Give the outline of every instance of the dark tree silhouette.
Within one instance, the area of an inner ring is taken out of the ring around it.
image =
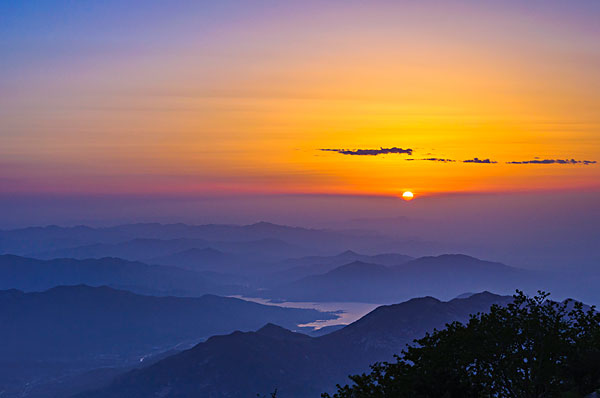
[[[395,363],[380,363],[372,365],[372,373],[352,376],[353,385],[338,386],[333,398],[382,398],[386,397],[403,398],[435,397],[460,398],[483,398],[494,397],[505,398],[583,397],[592,393],[600,387],[600,314],[592,307],[586,311],[581,303],[570,301],[559,303],[548,300],[548,294],[540,291],[536,297],[528,297],[518,290],[513,302],[506,306],[493,305],[489,313],[473,315],[466,325],[456,322],[447,325],[445,329],[428,334],[397,356]],[[327,394],[323,394],[323,398],[332,398]]]

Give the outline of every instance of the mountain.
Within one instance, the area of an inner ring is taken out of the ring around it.
[[[92,287],[80,285],[56,287],[43,292],[27,293],[17,290],[0,290],[0,339],[3,343],[0,347],[0,358],[54,358],[93,357],[97,355],[142,355],[154,351],[158,347],[171,347],[186,341],[199,341],[212,335],[233,330],[252,330],[272,320],[293,329],[299,323],[311,322],[317,319],[330,319],[335,316],[313,310],[293,309],[263,305],[238,299],[207,295],[196,298],[145,296],[106,287]]]
[[[198,248],[212,247],[218,250],[233,252],[224,243],[228,243],[273,240],[286,242],[295,250],[277,254],[277,259],[305,256],[309,254],[333,254],[348,248],[371,252],[377,247],[392,247],[400,245],[413,247],[416,243],[391,240],[371,232],[359,231],[341,231],[295,227],[263,222],[246,225],[211,224],[201,225],[145,223],[96,228],[84,226],[69,227],[49,226],[0,231],[0,254],[14,254],[33,257],[40,255],[49,256],[43,258],[72,257],[83,258],[113,256],[136,260],[144,260],[150,257],[125,257],[104,252],[91,255],[80,250],[80,255],[71,255],[61,250],[86,247],[86,250],[95,250],[92,245],[103,244],[117,244],[137,239],[148,240],[191,240],[210,242],[203,245],[198,244],[174,250],[169,253],[153,253],[149,256],[157,257],[185,250],[193,247]],[[223,246],[217,246],[212,242],[220,242]],[[374,250],[379,253],[384,250]]]
[[[215,336],[189,350],[174,355],[144,369],[132,371],[119,377],[108,387],[78,395],[79,398],[136,398],[156,396],[183,397],[194,397],[198,396],[239,398],[266,395],[277,389],[278,395],[293,398],[316,396],[325,391],[329,391],[338,383],[346,382],[347,375],[368,371],[369,364],[375,361],[391,360],[393,355],[400,352],[404,346],[425,333],[455,320],[466,321],[471,313],[487,311],[492,304],[507,304],[512,298],[482,293],[468,298],[443,302],[430,297],[414,299],[401,304],[380,307],[354,323],[324,336],[313,338],[269,324],[255,332],[236,332],[223,336]]]
[[[478,273],[485,272],[509,272],[516,269],[501,263],[481,260],[471,256],[460,254],[446,254],[437,256],[425,256],[406,263],[401,267],[404,272],[433,272],[451,274],[458,269],[462,272],[474,272]]]
[[[96,243],[114,243],[128,239],[128,235],[117,231],[108,231],[85,226],[67,227],[69,228],[52,225],[44,227],[33,227],[11,230],[0,231],[0,254],[5,253],[23,255],[57,249],[81,246]]]
[[[94,244],[71,248],[53,250],[39,253],[34,253],[31,257],[43,259],[64,258],[86,259],[91,258],[114,257],[135,261],[142,261],[150,263],[158,261],[163,264],[167,260],[171,262],[183,257],[184,261],[193,262],[193,257],[199,255],[216,257],[215,253],[210,254],[212,250],[229,252],[231,261],[225,262],[233,268],[242,270],[251,264],[261,264],[267,261],[277,261],[290,256],[305,254],[307,250],[278,239],[272,238],[244,241],[211,241],[200,239],[179,238],[166,240],[153,238],[137,238],[123,242],[107,244]],[[241,265],[240,258],[244,260]]]
[[[323,238],[339,235],[339,233],[323,230],[279,225],[267,222],[259,222],[254,224],[244,225],[212,224],[201,225],[173,224],[163,224],[153,223],[124,225],[104,228],[108,231],[143,238],[170,239],[186,238],[191,239],[202,239],[216,241],[248,241],[266,239],[281,239],[296,244],[310,243]]]
[[[309,256],[298,258],[288,259],[281,262],[281,267],[285,267],[289,268],[298,267],[319,265],[334,266],[340,266],[355,261],[360,261],[389,266],[399,265],[414,259],[414,258],[406,255],[395,253],[388,253],[373,255],[367,255],[358,253],[352,250],[348,250],[333,256]]]
[[[512,301],[512,296],[501,296],[485,291],[463,299],[454,299],[444,302],[432,297],[415,298],[399,304],[380,306],[362,318],[340,330],[321,337],[325,340],[346,346],[352,345],[360,351],[364,362],[372,363],[393,352],[397,352],[397,347],[410,343],[415,339],[436,328],[441,329],[448,323],[455,321],[466,322],[471,314],[488,311],[492,304],[504,305]]]
[[[165,240],[153,238],[137,238],[117,243],[100,243],[62,249],[53,250],[34,254],[33,257],[44,259],[64,258],[87,259],[94,258],[113,257],[135,261],[143,261],[160,256],[164,256],[193,248],[204,248],[209,245],[208,241],[196,239],[175,239]]]
[[[388,302],[395,302],[418,296],[433,295],[447,299],[454,297],[464,292],[480,289],[493,290],[507,293],[528,283],[528,273],[499,263],[485,261],[464,255],[442,255],[435,257],[423,257],[390,267],[357,261],[335,268],[326,273],[305,277],[293,282],[262,292],[263,296],[276,299],[296,301],[308,301],[312,300],[327,301]]]
[[[486,290],[507,293],[513,293],[516,287],[524,289],[536,282],[532,273],[497,262],[491,262],[460,254],[444,254],[446,255],[422,257],[406,263],[395,269],[407,283],[404,287],[411,297],[424,294],[438,297],[451,298],[467,291],[477,291]]]
[[[381,265],[356,261],[348,264],[343,265],[323,274],[304,277],[297,281],[263,292],[265,296],[273,298],[294,301],[308,301],[312,300],[323,301],[387,302],[392,301],[399,295],[396,289],[397,273],[391,268]]]
[[[152,355],[176,348],[180,349],[189,347],[213,335],[227,333],[237,330],[254,330],[268,322],[276,322],[290,328],[320,319],[333,319],[335,315],[308,309],[299,309],[262,305],[238,299],[207,295],[196,298],[158,297],[144,296],[107,287],[92,287],[80,285],[56,287],[43,292],[27,293],[16,290],[0,290],[0,391],[6,392],[15,390],[35,380],[35,384],[68,377],[97,368],[131,366]]]
[[[219,270],[241,262],[241,259],[234,255],[228,254],[210,247],[200,249],[192,248],[182,251],[149,259],[147,263],[163,265],[170,265],[188,269],[205,271],[208,270]]]
[[[61,285],[70,285],[85,284],[93,286],[107,285],[115,287],[125,288],[132,291],[160,295],[199,295],[209,293],[230,293],[238,291],[235,287],[218,285],[210,282],[199,274],[191,271],[169,266],[148,265],[140,262],[135,262],[114,258],[108,258],[81,260],[69,259],[41,260],[11,255],[0,255],[0,289],[18,289],[26,291],[38,291]]]
[[[395,253],[389,253],[374,255],[366,255],[357,253],[351,250],[348,250],[334,256],[310,256],[299,258],[283,260],[279,264],[279,268],[284,270],[275,272],[270,276],[270,280],[278,283],[291,282],[300,278],[312,275],[325,273],[337,267],[356,261],[367,263],[389,266],[395,266],[403,264],[413,259],[413,257]]]
[[[217,224],[199,225],[149,223],[129,224],[110,227],[95,228],[86,226],[66,227],[54,226],[26,228],[0,231],[0,253],[9,253],[22,255],[77,247],[101,243],[117,243],[135,239],[162,240],[175,240],[182,239],[233,242],[256,241],[266,239],[275,239],[287,241],[294,245],[311,247],[317,244],[322,247],[324,240],[333,240],[338,241],[347,237],[344,233],[324,230],[285,226],[264,222],[247,225],[221,225]]]
[[[350,231],[338,231],[323,229],[307,228],[281,225],[262,221],[253,224],[245,225],[227,225],[219,224],[197,225],[173,224],[140,224],[112,227],[112,229],[121,233],[125,231],[137,237],[149,237],[165,239],[184,238],[204,239],[212,241],[233,242],[238,242],[268,239],[275,239],[284,241],[298,247],[309,248],[311,252],[319,251],[327,253],[331,253],[349,247],[362,247],[375,244],[380,241],[380,236],[371,233]],[[286,257],[302,256],[307,254],[294,254]]]

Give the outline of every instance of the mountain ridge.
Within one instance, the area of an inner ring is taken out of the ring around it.
[[[336,267],[324,273],[304,277],[289,283],[280,285],[262,292],[263,297],[293,301],[349,301],[382,303],[406,300],[412,297],[431,295],[438,295],[447,300],[467,291],[478,289],[493,290],[507,293],[528,283],[527,274],[522,270],[500,263],[481,260],[471,256],[459,254],[444,254],[446,255],[421,257],[399,265],[391,266],[356,261]]]
[[[302,336],[272,324],[267,324],[255,332],[235,332],[228,335],[212,337],[190,349],[159,362],[146,369],[131,372],[119,377],[109,386],[103,389],[80,394],[77,398],[141,398],[163,393],[169,396],[205,396],[238,398],[270,393],[276,389],[282,396],[296,398],[315,396],[345,381],[347,375],[366,371],[371,362],[389,360],[408,343],[435,327],[439,328],[454,320],[467,320],[470,313],[488,310],[491,303],[506,304],[512,297],[483,294],[453,302],[444,302],[430,297],[420,298],[389,306],[379,307],[359,320],[339,330],[320,337]],[[414,314],[430,314],[430,319],[425,322]],[[397,327],[403,323],[410,326],[403,329]]]
[[[34,291],[45,290],[55,286],[87,284],[93,286],[107,285],[124,288],[141,293],[152,293],[160,295],[176,294],[183,295],[195,295],[199,294],[229,292],[231,288],[214,284],[195,272],[171,266],[151,265],[136,261],[130,261],[112,257],[80,260],[69,258],[42,260],[8,254],[0,255],[0,289],[7,289],[14,288],[26,291]]]

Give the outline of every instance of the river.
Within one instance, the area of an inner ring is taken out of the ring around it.
[[[235,295],[233,297],[262,304],[290,308],[296,308],[313,309],[325,312],[334,312],[339,317],[334,319],[320,320],[305,324],[297,325],[300,327],[311,327],[317,330],[327,326],[346,325],[356,321],[382,304],[351,302],[273,302],[267,299],[241,296]]]

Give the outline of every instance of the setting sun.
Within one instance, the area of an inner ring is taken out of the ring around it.
[[[414,198],[414,194],[410,191],[405,191],[404,193],[403,191],[402,197],[404,200],[409,201],[413,199]]]

